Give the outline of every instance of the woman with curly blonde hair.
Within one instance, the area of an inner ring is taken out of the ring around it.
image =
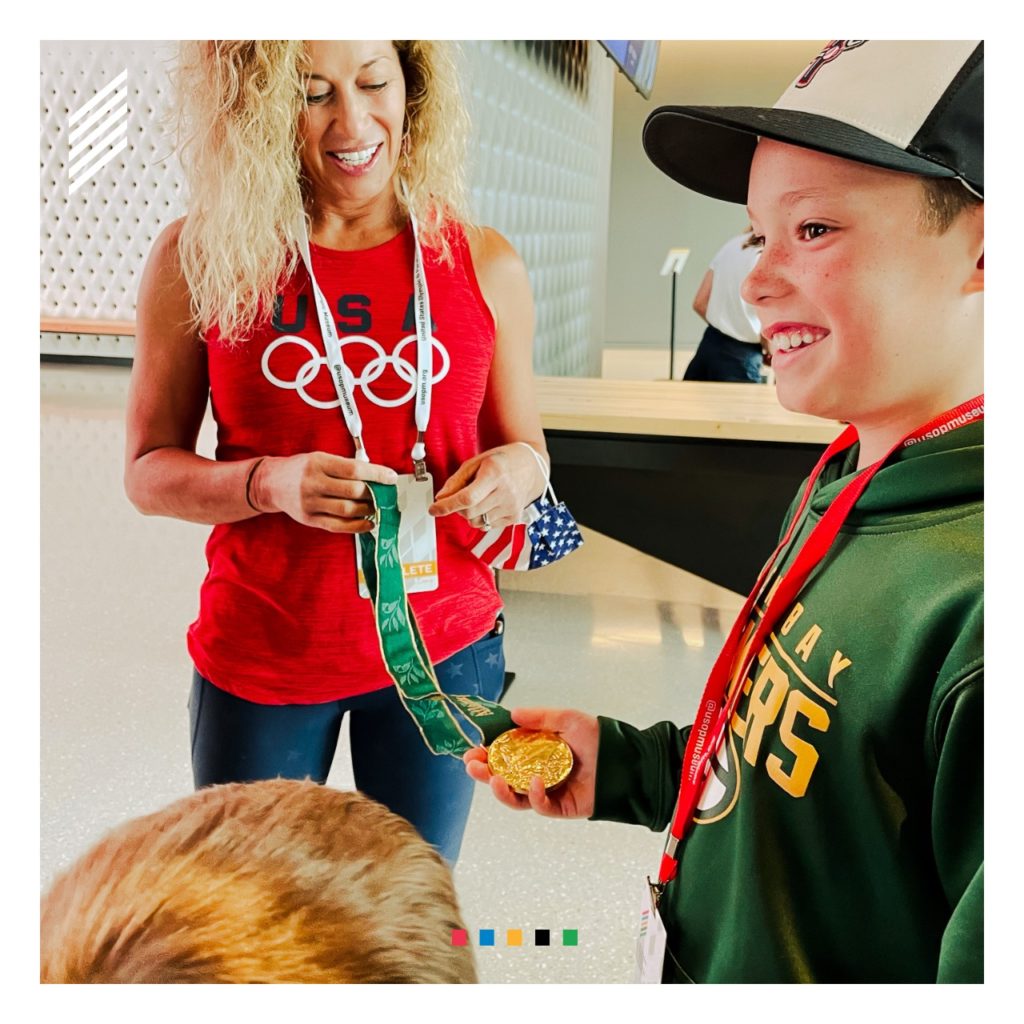
[[[501,606],[491,570],[471,552],[483,529],[508,525],[543,490],[544,443],[532,383],[533,305],[524,264],[506,240],[467,221],[462,170],[468,122],[460,100],[457,66],[449,44],[420,41],[216,41],[183,45],[178,77],[181,152],[189,185],[189,212],[155,240],[138,297],[136,351],[128,409],[126,492],[140,512],[212,524],[199,614],[187,636],[195,671],[190,701],[193,770],[196,786],[277,777],[327,779],[343,717],[348,713],[356,785],[413,823],[452,863],[458,855],[473,787],[457,760],[431,755],[402,706],[383,664],[370,603],[357,586],[355,534],[372,529],[367,481],[398,484],[424,557],[406,587],[442,688],[497,699],[504,677]],[[208,398],[218,427],[215,461],[197,455],[196,440]]]

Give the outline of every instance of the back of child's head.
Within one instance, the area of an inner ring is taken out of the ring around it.
[[[111,832],[57,879],[41,903],[41,981],[50,983],[293,982],[331,983],[474,982],[476,978],[471,947],[452,945],[452,930],[463,927],[449,871],[440,856],[403,820],[367,797],[306,782],[278,780],[212,787],[198,792],[159,812],[128,822]]]

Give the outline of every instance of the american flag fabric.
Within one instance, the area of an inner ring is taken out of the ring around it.
[[[524,511],[525,522],[486,531],[473,549],[474,554],[494,569],[521,571],[541,568],[576,550],[583,542],[577,523],[563,502],[554,502],[542,496]]]

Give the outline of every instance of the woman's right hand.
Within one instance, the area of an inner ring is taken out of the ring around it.
[[[527,796],[516,793],[499,777],[492,774],[487,766],[487,750],[482,747],[473,748],[463,755],[467,773],[478,782],[489,784],[492,792],[499,801],[516,810],[532,809],[543,816],[573,818],[589,818],[594,811],[596,770],[599,740],[599,722],[595,717],[576,710],[515,708],[510,715],[515,724],[524,728],[555,732],[568,744],[573,753],[574,766],[567,780],[549,792],[545,791],[539,776],[533,776]]]
[[[369,517],[372,511],[366,480],[390,485],[397,482],[397,474],[387,467],[319,451],[287,457],[266,457],[257,466],[250,482],[249,495],[253,506],[262,512],[283,512],[301,524],[339,533],[358,533],[370,531],[374,527]]]

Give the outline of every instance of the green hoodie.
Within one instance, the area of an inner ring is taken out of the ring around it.
[[[683,849],[678,874],[660,900],[668,935],[665,981],[736,982],[825,981],[983,981],[983,424],[978,422],[900,451],[873,479],[831,548],[755,660]],[[675,809],[686,732],[665,721],[643,730],[602,717],[593,818],[643,824],[658,832],[666,828]],[[857,446],[827,466],[782,561],[786,565],[855,469]]]

